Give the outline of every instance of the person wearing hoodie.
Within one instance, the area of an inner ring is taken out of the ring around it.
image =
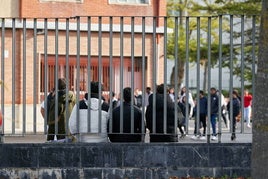
[[[147,127],[150,131],[150,142],[178,142],[177,127],[175,124],[175,104],[171,99],[168,93],[166,96],[166,107],[167,105],[166,112],[167,110],[166,119],[166,123],[164,126],[164,102],[165,104],[164,97],[164,85],[162,84],[157,86],[157,91],[155,95],[155,109],[156,115],[155,113],[155,118],[154,120],[153,113],[153,107],[154,109],[153,100],[154,96],[153,94],[149,96],[149,104],[146,110],[146,123]],[[166,134],[163,128],[166,126]],[[154,124],[155,126],[155,131],[154,128]]]
[[[89,99],[88,93],[85,94],[84,99],[80,100],[78,104],[75,105],[72,111],[69,121],[69,129],[71,134],[80,142],[96,143],[97,142],[108,142],[107,131],[107,125],[109,105],[105,102],[104,98],[102,98],[100,102],[99,99],[99,85],[102,85],[98,82],[91,82],[91,95]],[[79,126],[78,128],[77,119],[77,108],[79,112]],[[90,117],[88,117],[88,107],[90,111]]]
[[[112,111],[112,115],[109,119],[108,122],[108,135],[110,142],[142,142],[144,141],[145,133],[145,122],[142,118],[142,111],[136,105],[132,105],[131,102],[133,98],[133,93],[131,87],[127,87],[123,89],[123,100],[121,104]],[[121,116],[121,109],[123,114],[122,119]],[[122,132],[121,134],[120,127],[122,127]],[[109,129],[110,125],[112,129]],[[132,126],[133,128],[133,133],[132,130]],[[132,113],[133,111],[133,115],[132,117]]]

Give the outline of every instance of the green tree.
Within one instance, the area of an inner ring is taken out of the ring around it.
[[[211,49],[211,63],[212,67],[216,65],[218,61],[218,47],[219,41],[218,32],[219,26],[217,18],[219,14],[246,14],[246,17],[250,17],[254,14],[258,14],[260,10],[260,0],[254,1],[250,0],[242,2],[228,1],[219,1],[221,0],[214,1],[204,0],[200,1],[188,0],[168,0],[168,15],[170,18],[168,24],[170,28],[174,29],[174,33],[169,36],[168,45],[168,58],[173,59],[177,56],[178,70],[178,82],[175,83],[175,68],[173,68],[171,78],[171,83],[180,85],[184,76],[184,69],[186,58],[186,47],[185,43],[186,39],[185,22],[184,14],[190,16],[194,19],[196,18],[192,16],[202,16],[200,28],[203,35],[207,33],[207,16],[212,16],[211,31],[212,40]],[[196,19],[190,22],[189,29],[189,60],[193,63],[197,57],[196,51],[197,47],[196,42],[196,24],[197,26]],[[205,69],[203,86],[206,90],[207,64],[207,41],[205,36],[200,39],[200,56],[203,68]],[[252,62],[251,49],[252,51],[252,43],[246,42],[245,45],[245,59],[246,65],[245,71],[247,71],[244,76],[246,80],[250,81],[252,77],[251,68],[249,67]],[[234,46],[233,52],[235,65],[234,66],[234,75],[241,75],[240,65],[238,62],[238,55],[242,52],[240,52],[239,44]],[[229,67],[230,48],[228,44],[224,44],[223,47],[223,57],[224,61],[223,66]],[[175,18],[171,15],[178,15],[179,24],[178,25],[178,45],[177,54],[175,54],[175,45],[176,40],[174,34],[175,33],[174,20]],[[223,31],[228,33],[230,29],[228,24],[229,16],[223,16]],[[251,29],[246,29],[245,38],[249,42],[250,40]],[[235,38],[241,38],[241,33],[235,33]]]
[[[267,168],[268,164],[268,157],[267,153],[268,149],[268,141],[266,140],[268,136],[268,126],[267,113],[268,105],[267,100],[265,100],[268,95],[267,91],[268,87],[268,65],[267,61],[268,51],[268,1],[263,0],[262,5],[261,22],[260,33],[258,61],[258,67],[256,79],[256,89],[254,97],[254,106],[256,110],[254,111],[253,132],[252,155],[251,159],[252,161],[252,173],[251,171],[252,178],[260,179],[261,178],[268,178],[268,172]]]

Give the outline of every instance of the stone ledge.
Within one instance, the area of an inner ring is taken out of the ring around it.
[[[30,178],[36,178],[30,176],[39,176],[37,178],[47,178],[60,175],[63,178],[69,178],[69,176],[78,176],[84,178],[93,178],[99,176],[120,176],[119,178],[153,178],[157,177],[162,178],[167,178],[171,176],[186,177],[187,175],[192,176],[204,176],[217,177],[226,176],[233,177],[237,176],[250,177],[251,161],[251,144],[236,143],[228,144],[213,143],[209,144],[201,144],[161,143],[140,144],[134,143],[109,143],[87,144],[83,143],[73,144],[51,144],[0,144],[0,165],[1,169],[0,178],[9,175],[24,175]]]

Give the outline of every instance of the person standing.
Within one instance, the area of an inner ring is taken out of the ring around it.
[[[195,105],[192,94],[190,90],[188,90],[188,103],[190,104],[191,108],[189,108],[189,118],[191,118],[193,114],[193,110],[195,106]],[[186,92],[187,94],[187,90],[185,86],[183,87],[182,88],[180,94],[179,101],[182,102],[183,97],[187,95]]]
[[[195,118],[195,123],[194,136],[191,138],[194,140],[196,140],[198,137],[199,134],[200,140],[205,140],[206,130],[206,126],[207,110],[207,98],[205,96],[204,92],[201,90],[200,89],[199,96],[199,120],[200,120],[198,125],[197,122],[197,104],[194,110]],[[202,125],[203,129],[203,133],[201,136],[201,133],[199,129],[199,125],[200,127]]]
[[[249,94],[248,90],[245,90],[244,93],[244,120],[246,121],[248,129],[249,128],[251,128],[250,122],[251,110],[252,96],[253,95]]]
[[[142,105],[143,105],[142,100],[142,91],[139,90],[139,88],[136,88],[134,91],[134,95],[135,99],[134,103],[137,107],[141,109]]]
[[[212,129],[212,135],[211,140],[217,140],[216,133],[216,122],[218,114],[219,103],[219,99],[218,97],[216,88],[212,87],[210,90],[211,100],[210,99],[211,104],[210,108],[211,110],[210,117]]]
[[[85,94],[84,99],[80,100],[78,106],[79,104],[79,128],[78,130],[77,121],[77,106],[75,105],[72,111],[69,122],[69,129],[71,134],[75,136],[76,140],[78,135],[79,137],[80,135],[80,142],[108,142],[107,133],[107,125],[109,105],[105,102],[103,96],[100,103],[99,102],[99,85],[102,85],[98,82],[91,82],[91,94],[90,98],[88,97],[88,93]],[[88,107],[90,110],[90,119],[88,116]],[[88,98],[89,98],[90,104],[88,102]],[[101,114],[101,116],[98,115]],[[98,119],[101,118],[101,120]],[[90,126],[90,128],[87,127]],[[101,113],[98,112],[100,111]]]
[[[189,119],[185,117],[187,117],[186,112],[186,96],[183,96],[182,101],[180,101],[178,102],[178,106],[182,114],[182,120],[180,120],[179,124],[178,122],[178,127],[181,134],[181,137],[179,138],[184,138],[186,135],[186,121],[189,121]],[[189,111],[188,115],[188,117],[190,112],[191,106],[189,103],[188,105],[189,110],[188,113]]]
[[[69,136],[69,131],[66,130],[66,123],[68,120],[74,106],[76,102],[74,93],[71,90],[67,95],[66,90],[66,79],[62,78],[61,78],[59,79],[58,80],[58,92],[57,90],[49,103],[48,114],[48,130],[47,141],[52,141],[55,139],[54,136],[56,134],[56,140],[65,140],[67,135],[68,138]],[[55,110],[59,111],[58,112],[56,118]],[[58,97],[57,102],[56,99],[56,92]],[[59,109],[55,109],[56,103],[58,108]],[[56,125],[57,127],[57,133],[55,134],[56,129]],[[66,113],[67,114],[69,115],[67,117]]]
[[[236,131],[236,122],[238,115],[239,117],[240,111],[240,101],[238,97],[238,92],[234,90],[233,89],[232,96],[233,94],[232,103],[233,110],[232,113],[232,121],[231,119],[232,125],[232,131],[231,140],[235,140],[236,138],[235,129]],[[229,116],[231,116],[231,109],[230,111],[231,107],[231,101],[229,101],[227,105],[227,109],[229,113]]]
[[[120,118],[121,108],[121,106],[116,107],[112,112],[112,118],[109,118],[108,123],[108,130],[107,128],[109,140],[112,142],[143,142],[143,141],[145,134],[145,121],[142,120],[142,113],[140,109],[136,106],[135,105],[131,106],[131,102],[133,94],[131,88],[127,87],[123,89],[123,99],[124,99],[122,103],[123,107],[123,119]],[[134,133],[131,133],[132,124],[131,111],[133,108],[133,112],[134,116],[133,119],[134,129]],[[121,120],[123,120],[123,133],[120,133],[120,130]],[[109,126],[110,128],[110,123],[112,123],[112,128],[110,133]],[[141,128],[144,127],[144,129]]]

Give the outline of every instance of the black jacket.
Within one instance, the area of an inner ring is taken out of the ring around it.
[[[123,105],[123,133],[119,135],[120,131],[120,110],[121,110],[120,106],[116,107],[112,112],[112,119],[110,119],[109,118],[107,130],[108,128],[108,136],[111,142],[141,142],[144,137],[145,129],[145,123],[142,119],[142,113],[140,109],[139,109],[135,106],[133,106],[134,116],[134,133],[136,134],[130,134],[131,132],[131,104],[124,102]],[[109,129],[111,120],[112,122],[112,132],[110,133]],[[144,130],[142,130],[142,129],[142,124],[143,122]]]
[[[174,119],[175,115],[174,106],[175,104],[167,94],[166,100],[167,98],[167,114],[166,119],[167,119],[166,123],[167,129],[166,128],[167,134],[164,134],[164,129],[163,131],[164,123],[164,94],[162,94],[156,93],[156,108],[155,112],[156,112],[155,118],[155,122],[156,130],[154,134],[153,127],[153,123],[154,125],[153,118],[153,95],[149,95],[149,104],[146,111],[146,122],[147,126],[150,131],[150,142],[176,142],[178,141],[178,137],[176,133],[174,132],[178,129],[176,128]]]
[[[240,107],[241,107],[240,103],[239,98],[233,98],[233,104],[232,102],[233,106],[233,117],[235,117],[239,115],[240,113]],[[230,106],[230,102],[228,102],[227,107],[228,113],[229,111],[229,117],[230,115],[230,111],[231,113],[230,109],[231,107]]]
[[[218,114],[219,103],[219,99],[217,94],[212,94],[211,97],[211,114]]]

